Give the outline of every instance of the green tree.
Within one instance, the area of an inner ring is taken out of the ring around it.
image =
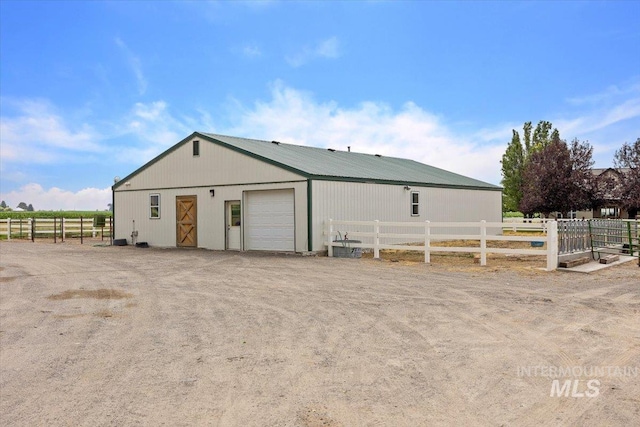
[[[557,129],[553,128],[551,122],[545,121],[540,121],[533,132],[533,135],[530,147],[528,149],[528,154],[532,154],[533,152],[537,152],[545,148],[549,145],[554,141],[559,139],[560,137],[559,133]]]
[[[517,131],[513,130],[512,141],[508,145],[505,153],[502,158],[502,179],[501,183],[503,186],[503,212],[517,211],[522,195],[522,173],[524,166],[524,152],[523,147],[520,141],[520,137]]]
[[[34,208],[32,204],[30,204],[28,205],[26,210],[32,212],[34,211]]]
[[[7,205],[5,201],[3,199],[0,203],[0,208],[5,209],[7,208]]]
[[[523,126],[523,141],[521,141],[520,135],[517,130],[513,129],[512,139],[507,148],[501,160],[502,178],[501,183],[503,187],[503,211],[517,211],[523,196],[523,173],[530,156],[534,153],[542,150],[549,145],[555,139],[561,139],[558,130],[554,128],[550,121],[540,121],[533,130],[532,122],[525,122]]]
[[[17,206],[17,208],[25,210],[25,211],[28,210],[28,205],[24,202],[20,202]]]

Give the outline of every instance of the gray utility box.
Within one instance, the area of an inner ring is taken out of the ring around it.
[[[340,243],[342,246],[333,246],[333,257],[346,258],[362,258],[362,247],[352,247],[363,242],[356,240],[335,240],[334,243]]]

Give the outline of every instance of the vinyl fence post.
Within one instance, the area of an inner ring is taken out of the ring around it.
[[[481,242],[480,240],[481,256],[480,265],[482,266],[486,266],[486,234],[487,236],[486,229],[486,220],[482,220],[481,223],[480,230],[481,228]]]
[[[66,233],[65,219],[63,216],[61,219],[61,241],[64,242],[65,235]]]
[[[55,216],[53,219],[53,232],[54,244],[57,243],[57,219]]]
[[[430,233],[431,235],[430,226],[430,221],[428,220],[426,221],[425,222],[425,246],[424,251],[425,249],[425,263],[430,263]]]
[[[625,224],[627,224],[627,232],[629,244],[629,254],[630,256],[634,256],[634,248],[632,236],[631,227],[631,221],[629,221]]]
[[[8,218],[7,221],[7,240],[10,241],[11,239],[11,218]]]
[[[110,216],[109,219],[109,227],[110,243],[112,246],[113,242],[113,229],[114,231],[113,224],[113,217]]]
[[[328,257],[333,257],[333,251],[332,240],[333,228],[332,219],[329,219],[327,224],[328,228],[327,238],[328,252]]]
[[[375,260],[380,258],[379,247],[379,220],[375,220],[374,223],[374,256]]]
[[[80,234],[81,244],[83,244],[83,218],[84,217],[80,216]]]
[[[550,221],[547,225],[547,271],[556,271],[558,264],[558,223],[555,221]]]

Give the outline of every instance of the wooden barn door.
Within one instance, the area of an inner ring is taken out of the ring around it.
[[[197,247],[197,196],[176,196],[177,234],[177,247]]]

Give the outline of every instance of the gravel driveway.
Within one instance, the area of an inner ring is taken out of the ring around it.
[[[555,425],[634,425],[640,418],[640,269],[631,263],[590,275],[529,272],[478,268],[459,271],[433,265],[261,254],[3,241],[0,245],[0,424],[10,426],[121,426],[125,425],[286,426]],[[561,367],[572,371],[558,378],[550,374]],[[558,386],[572,385],[553,396],[555,379]]]

